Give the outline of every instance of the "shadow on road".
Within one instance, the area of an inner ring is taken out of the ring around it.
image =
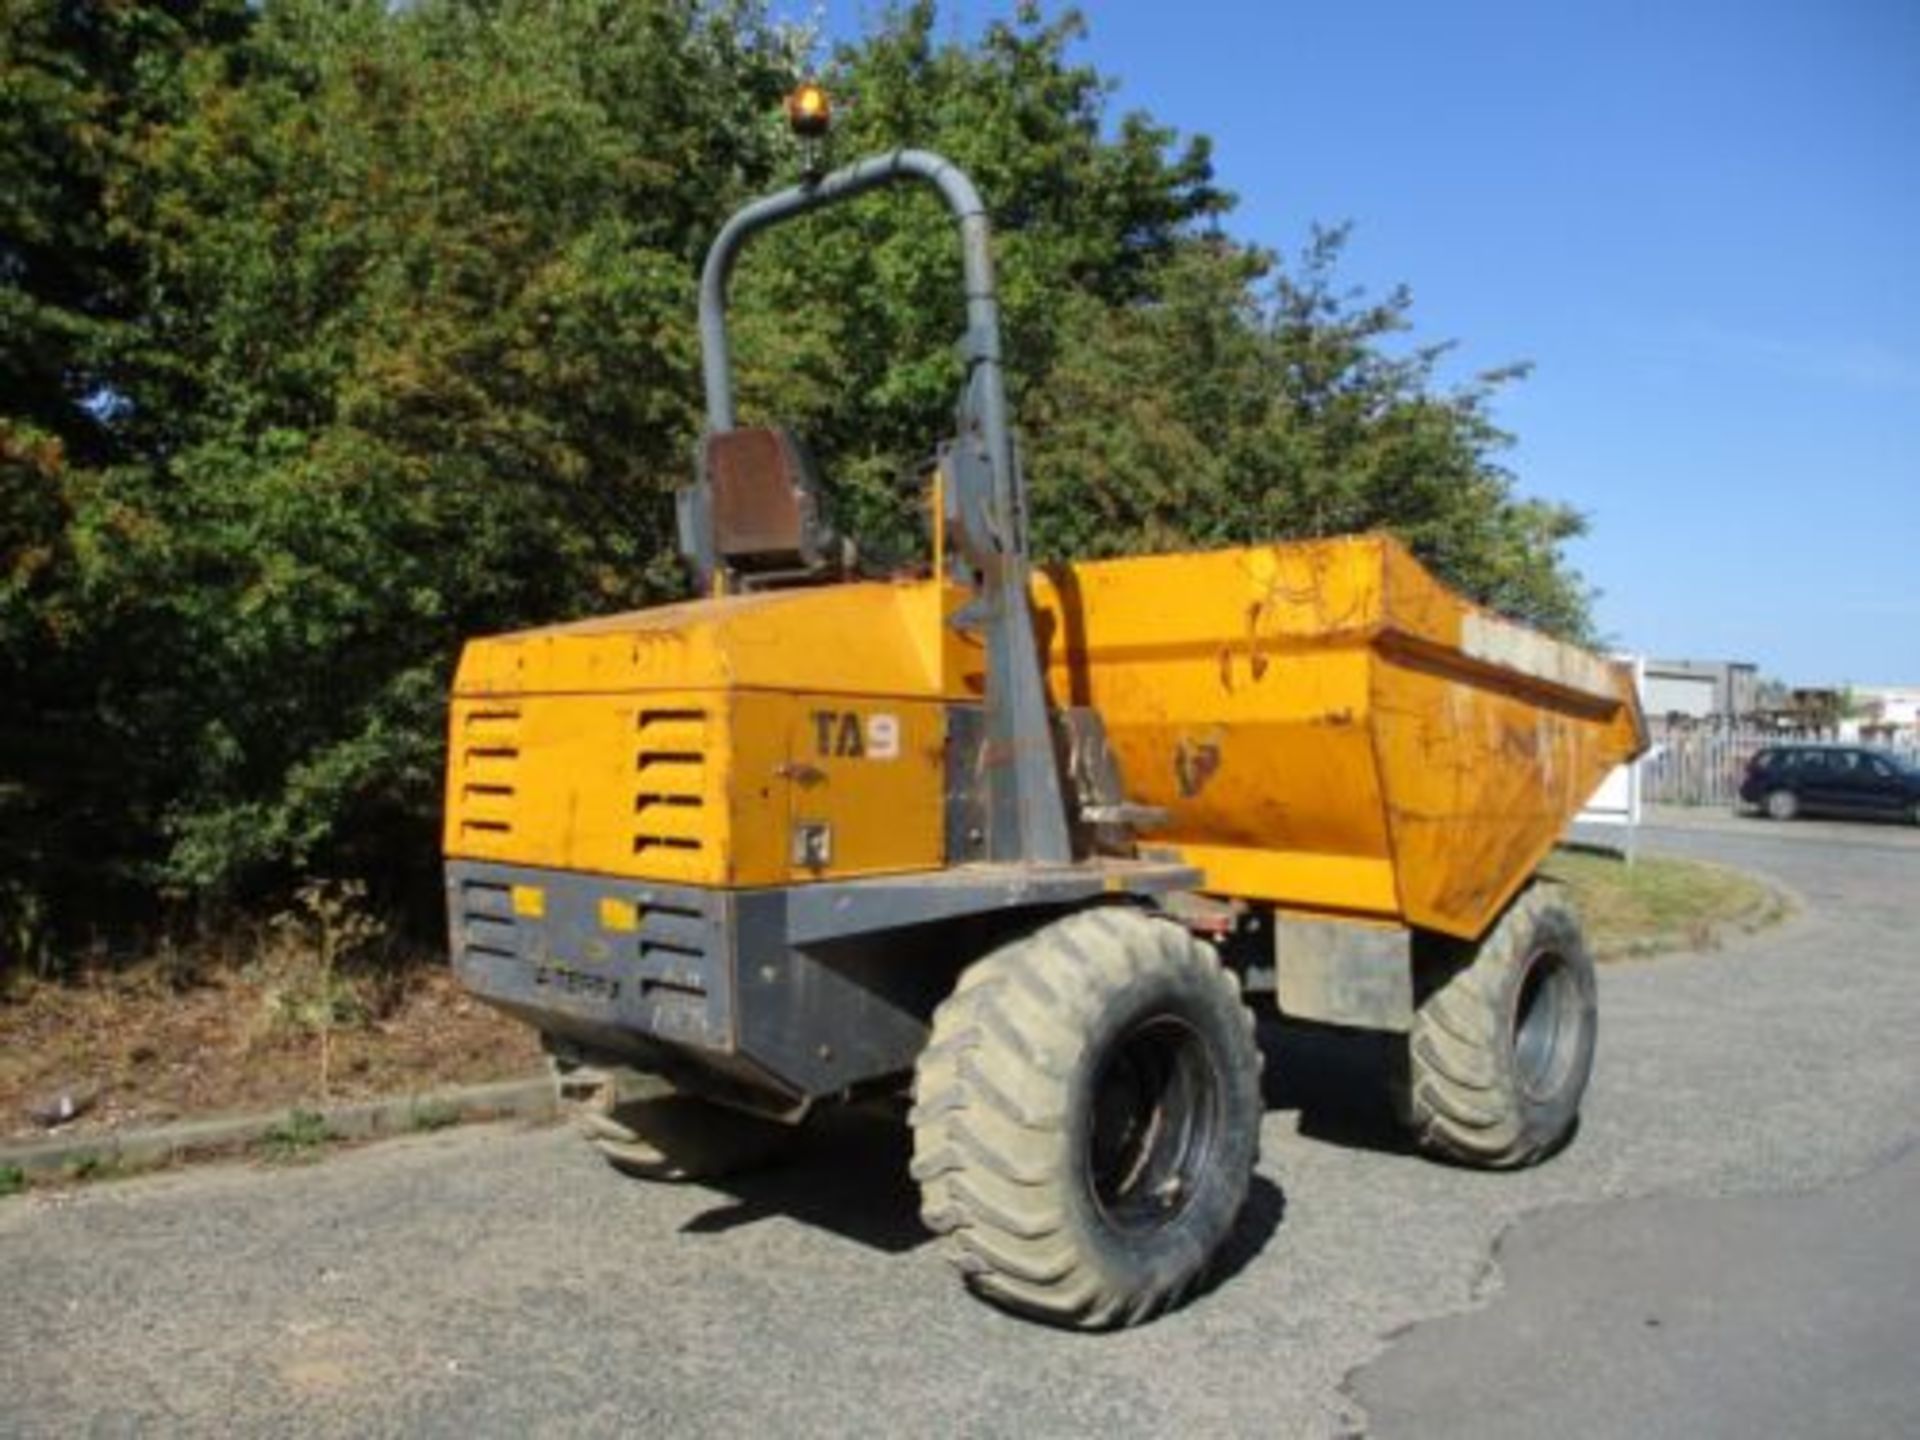
[[[887,1253],[906,1253],[933,1239],[918,1217],[919,1193],[909,1174],[911,1139],[901,1114],[876,1107],[825,1110],[808,1125],[804,1144],[792,1160],[779,1167],[709,1184],[724,1199],[685,1223],[688,1233],[717,1234],[774,1217],[787,1217]],[[1405,1155],[1411,1148],[1388,1103],[1386,1083],[1392,1037],[1290,1023],[1267,1016],[1260,1021],[1259,1040],[1267,1061],[1262,1089],[1268,1110],[1297,1111],[1299,1132],[1307,1138],[1351,1149]],[[1285,1195],[1272,1180],[1256,1174],[1237,1228],[1222,1251],[1208,1288],[1238,1273],[1260,1253],[1285,1219]]]
[[[919,1192],[909,1173],[911,1139],[903,1118],[880,1109],[854,1108],[822,1112],[809,1126],[805,1144],[789,1164],[707,1185],[725,1197],[721,1203],[694,1216],[681,1228],[691,1234],[717,1234],[775,1217],[786,1217],[886,1253],[905,1253],[935,1238],[919,1221]],[[1283,1221],[1287,1202],[1281,1189],[1271,1179],[1255,1174],[1235,1229],[1221,1250],[1204,1289],[1209,1290],[1240,1272],[1262,1251]]]
[[[1284,1222],[1287,1205],[1283,1189],[1266,1176],[1256,1173],[1252,1177],[1247,1197],[1234,1229],[1220,1249],[1200,1285],[1192,1294],[1197,1299],[1227,1284],[1259,1256]]]
[[[1261,1018],[1258,1036],[1266,1062],[1263,1089],[1268,1110],[1296,1111],[1301,1136],[1343,1148],[1391,1154],[1412,1154],[1411,1140],[1394,1115],[1387,1093],[1392,1049],[1401,1040],[1392,1035],[1289,1022],[1269,1015]]]
[[[718,1233],[782,1215],[888,1253],[906,1252],[933,1238],[918,1218],[918,1191],[908,1172],[912,1141],[902,1117],[862,1106],[824,1110],[807,1125],[803,1144],[792,1160],[776,1168],[711,1183],[710,1188],[724,1192],[731,1201],[693,1217],[683,1228],[690,1233]]]

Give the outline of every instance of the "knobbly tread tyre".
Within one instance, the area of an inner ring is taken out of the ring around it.
[[[1444,941],[1424,961],[1416,982],[1430,987],[1417,1004],[1395,1104],[1421,1150],[1452,1162],[1483,1168],[1518,1168],[1548,1157],[1571,1135],[1592,1066],[1597,1032],[1596,990],[1593,966],[1575,912],[1554,885],[1534,883],[1476,946]],[[1557,1041],[1570,1048],[1555,1058],[1555,1083],[1543,1094],[1523,1085],[1516,1038],[1519,1007],[1531,972],[1541,964],[1556,964],[1567,988],[1543,974],[1570,1028]]]
[[[798,1138],[790,1127],[679,1092],[661,1077],[616,1066],[604,1067],[553,1056],[552,1064],[561,1104],[577,1131],[614,1169],[629,1177],[664,1183],[690,1183],[719,1179],[765,1167],[786,1157]]]
[[[1207,946],[1173,923],[1124,907],[1104,907],[1068,914],[970,965],[938,1012],[916,1072],[912,1172],[921,1187],[923,1221],[943,1238],[948,1257],[973,1292],[1007,1309],[1050,1323],[1089,1330],[1141,1323],[1179,1303],[1202,1277],[1244,1202],[1258,1146],[1260,1056],[1238,982]],[[1083,1147],[1091,1144],[1091,1106],[1099,1072],[1130,1034],[1164,1013],[1189,1024],[1216,1082],[1209,1159],[1174,1218],[1145,1236],[1125,1233],[1103,1215],[1083,1165]]]

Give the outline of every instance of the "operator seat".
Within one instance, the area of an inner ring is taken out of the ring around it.
[[[775,427],[743,427],[704,436],[699,463],[709,492],[706,510],[708,553],[747,589],[813,583],[844,577],[854,566],[853,546],[835,533],[824,516],[818,473],[804,445],[787,429]]]

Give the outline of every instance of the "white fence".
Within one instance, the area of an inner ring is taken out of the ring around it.
[[[1793,735],[1774,730],[1665,726],[1655,722],[1652,731],[1653,748],[1641,763],[1642,792],[1646,803],[1729,807],[1738,801],[1738,789],[1752,755],[1770,745],[1832,738],[1818,735]],[[1911,760],[1916,752],[1902,750]]]

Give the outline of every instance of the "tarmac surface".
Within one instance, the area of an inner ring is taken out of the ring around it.
[[[895,1435],[1920,1434],[1920,1264],[1920,829],[1666,816],[1645,831],[1642,849],[1718,859],[1774,876],[1799,897],[1794,920],[1719,951],[1604,968],[1601,1053],[1580,1135],[1550,1164],[1511,1176],[1449,1169],[1405,1155],[1378,1097],[1376,1045],[1285,1028],[1268,1033],[1271,1103],[1255,1191],[1216,1286],[1145,1330],[1087,1338],[1023,1325],[965,1297],[919,1228],[899,1129],[873,1117],[843,1116],[793,1166],[720,1189],[624,1181],[560,1128],[478,1127],[387,1143],[295,1168],[212,1167],[0,1203],[0,1434]]]

